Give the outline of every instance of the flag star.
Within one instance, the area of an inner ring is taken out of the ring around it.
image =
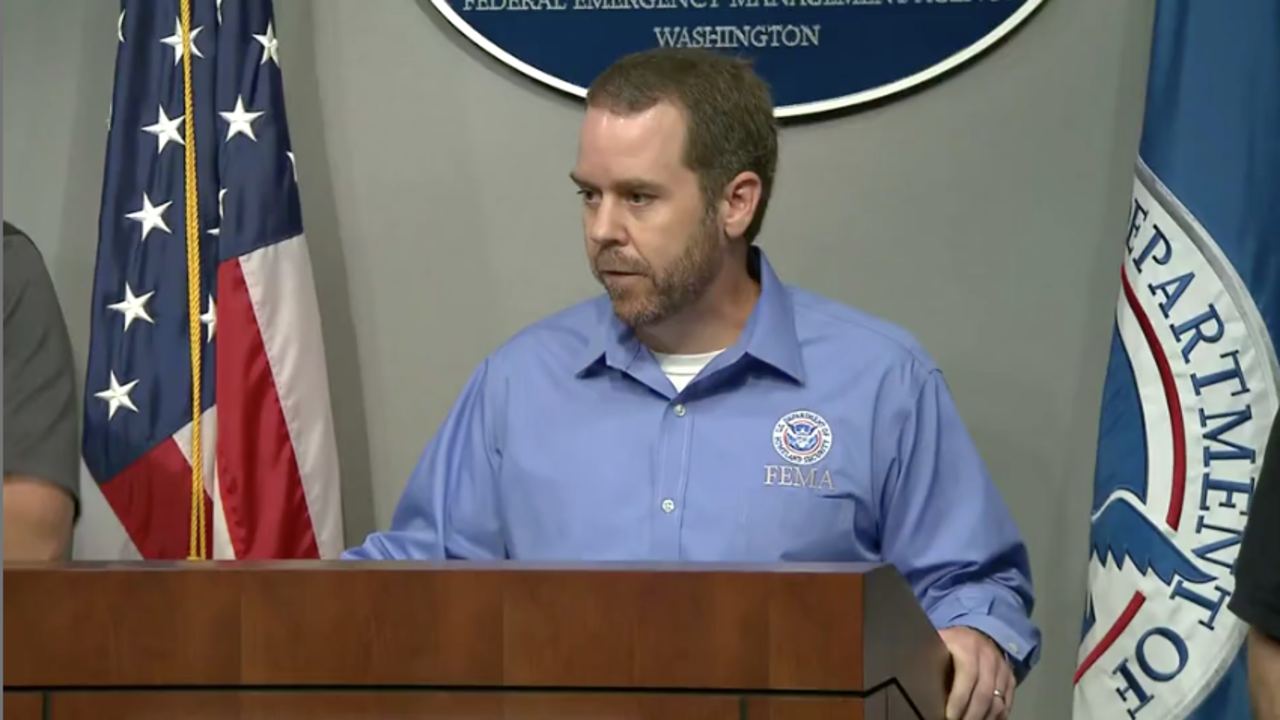
[[[125,19],[125,9],[122,9],[118,19],[117,30],[118,39],[121,44],[126,40],[123,35],[123,27]]]
[[[108,389],[95,393],[95,397],[108,402],[108,419],[112,419],[119,408],[124,407],[138,413],[138,409],[134,404],[128,394],[137,386],[138,380],[134,380],[121,385],[111,370]]]
[[[291,164],[293,177],[295,184],[297,183],[297,169],[296,158],[295,153],[291,151],[287,151],[286,153]]]
[[[219,113],[229,124],[226,140],[228,143],[236,134],[244,134],[256,143],[257,139],[252,127],[252,122],[264,114],[264,111],[248,112],[244,107],[242,95],[237,98],[236,108],[232,111]]]
[[[167,201],[158,206],[152,205],[148,195],[144,191],[143,196],[143,206],[140,210],[127,214],[126,218],[142,223],[142,235],[141,240],[145,241],[151,229],[158,228],[167,233],[172,233],[162,216],[172,203]]]
[[[217,320],[216,315],[216,306],[213,298],[211,295],[209,298],[208,310],[200,316],[200,321],[207,326],[208,332],[206,342],[211,342],[215,333]]]
[[[278,41],[274,33],[273,24],[270,20],[267,26],[266,33],[261,35],[257,34],[253,35],[254,39],[263,45],[263,50],[260,65],[265,63],[271,58],[279,68]]]
[[[162,106],[159,106],[158,117],[156,123],[142,128],[143,130],[156,136],[158,140],[157,153],[161,152],[168,142],[172,141],[185,146],[184,137],[178,132],[177,127],[182,123],[184,116],[180,115],[172,119],[168,118]]]
[[[109,305],[108,308],[122,313],[124,320],[124,328],[127,332],[133,320],[138,319],[154,324],[154,320],[148,313],[146,306],[147,301],[154,295],[154,291],[146,293],[141,296],[136,296],[126,281],[125,286],[125,298],[119,302]]]
[[[219,226],[208,230],[209,234],[216,236],[220,236],[220,226],[221,222],[224,217],[224,198],[228,189],[224,188],[219,191],[218,201],[219,207],[219,216],[220,222]]]
[[[173,35],[166,37],[161,40],[162,43],[173,47],[174,51],[174,65],[177,65],[182,59],[183,53],[182,30],[180,19],[175,18],[175,31]],[[203,28],[202,26],[191,30],[188,46],[195,57],[204,57],[200,50],[196,44],[196,39]]]

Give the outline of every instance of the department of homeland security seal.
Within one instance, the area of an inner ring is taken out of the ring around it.
[[[1234,564],[1270,425],[1277,407],[1277,370],[1275,351],[1253,300],[1218,245],[1145,166],[1138,164],[1113,341],[1104,390],[1093,503],[1087,603],[1075,677],[1075,720],[1134,717],[1182,720],[1202,703],[1237,657],[1247,628],[1225,608],[1234,588]]]
[[[1034,16],[1046,0],[598,0],[430,0],[443,19],[480,50],[523,75],[553,89],[582,99],[595,78],[624,54],[657,48],[704,48],[748,58],[769,85],[778,117],[812,116],[895,98],[935,83],[986,54]]]
[[[772,435],[773,447],[783,459],[797,465],[812,465],[822,460],[828,453],[831,448],[833,439],[831,428],[822,416],[814,412],[806,410],[797,410],[784,415],[775,425]]]

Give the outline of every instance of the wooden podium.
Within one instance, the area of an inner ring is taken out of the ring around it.
[[[317,562],[155,563],[6,566],[4,572],[4,717],[8,720],[196,720],[233,718],[347,720],[818,720],[942,720],[949,661],[945,648],[901,576],[890,566],[780,564],[764,566]]]

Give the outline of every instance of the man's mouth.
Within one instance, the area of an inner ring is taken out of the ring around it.
[[[602,281],[609,286],[616,289],[631,288],[644,282],[644,277],[641,273],[637,273],[624,271],[603,271],[601,274]]]

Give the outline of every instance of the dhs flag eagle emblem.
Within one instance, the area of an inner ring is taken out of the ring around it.
[[[1277,405],[1279,374],[1274,343],[1280,328],[1280,166],[1280,4],[1272,0],[1243,0],[1231,3],[1158,0],[1143,133],[1125,232],[1119,296],[1103,394],[1094,477],[1086,604],[1077,662],[1073,708],[1075,720],[1246,720],[1250,715],[1243,642],[1248,628],[1226,608],[1235,587],[1234,565]]]

